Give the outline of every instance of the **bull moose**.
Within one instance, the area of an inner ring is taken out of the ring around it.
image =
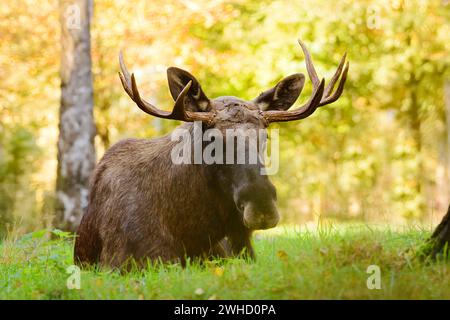
[[[142,265],[150,261],[177,262],[184,264],[187,258],[221,257],[240,255],[254,259],[251,236],[253,230],[272,228],[279,222],[279,215],[276,205],[276,190],[266,175],[259,174],[263,163],[225,164],[174,164],[171,160],[171,151],[175,143],[169,135],[152,139],[128,139],[118,142],[109,149],[97,165],[91,177],[89,203],[78,229],[74,253],[75,262],[81,265],[97,263],[104,266],[121,267],[130,260]],[[201,123],[202,131],[213,128],[223,132],[228,129],[257,130],[266,130],[270,123],[299,120],[308,117],[319,107],[335,102],[342,94],[349,67],[345,53],[326,88],[324,79],[319,79],[308,51],[303,42],[298,40],[304,54],[308,74],[313,86],[311,97],[303,106],[293,110],[287,110],[295,103],[303,88],[306,77],[299,72],[284,78],[272,88],[250,101],[228,96],[209,99],[194,76],[182,69],[171,67],[167,70],[169,89],[175,103],[172,112],[160,110],[141,97],[134,74],[130,74],[125,66],[121,52],[119,56],[120,69],[119,76],[125,91],[141,110],[155,117],[183,121],[180,127],[193,134],[194,123]]]

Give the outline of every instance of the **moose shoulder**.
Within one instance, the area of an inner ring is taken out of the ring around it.
[[[96,263],[119,268],[132,259],[141,265],[147,261],[184,262],[186,257],[199,258],[214,256],[244,255],[254,257],[251,241],[252,230],[272,228],[278,223],[279,215],[276,206],[276,190],[266,175],[261,174],[264,164],[246,161],[245,163],[177,164],[172,161],[171,152],[177,143],[169,135],[154,139],[130,139],[119,142],[108,150],[98,164],[91,178],[89,205],[78,229],[75,244],[75,261],[80,265]],[[175,101],[172,112],[162,111],[141,98],[134,75],[128,72],[120,55],[120,78],[125,91],[141,110],[156,117],[187,122],[177,128],[185,130],[194,144],[195,124],[199,123],[202,131],[213,129],[221,133],[224,152],[232,151],[234,155],[243,150],[231,150],[224,132],[230,129],[245,133],[250,130],[264,131],[271,122],[293,121],[308,117],[319,107],[336,101],[342,93],[348,70],[348,62],[344,68],[345,56],[341,60],[336,72],[326,87],[323,79],[319,80],[306,47],[299,41],[305,56],[307,70],[314,89],[311,97],[305,105],[293,110],[288,110],[296,101],[303,87],[305,79],[304,75],[297,73],[283,79],[275,86],[251,101],[246,101],[233,97],[208,98],[195,78],[189,73],[177,68],[169,68],[167,72],[170,92]],[[249,158],[260,151],[249,148],[250,143],[244,146]],[[340,78],[338,88],[334,90],[335,85]],[[254,139],[266,139],[262,136]]]

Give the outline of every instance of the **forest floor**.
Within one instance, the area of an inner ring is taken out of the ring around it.
[[[68,289],[67,282],[76,284],[67,269],[72,263],[73,237],[65,232],[41,230],[15,239],[6,240],[0,246],[0,299],[450,299],[450,262],[423,263],[411,258],[414,254],[407,248],[418,248],[431,232],[411,227],[396,230],[366,225],[328,225],[312,230],[296,227],[280,227],[272,231],[256,234],[254,241],[257,257],[256,262],[234,259],[212,261],[202,265],[191,263],[185,269],[178,265],[154,266],[143,270],[122,274],[116,271],[92,269],[80,271],[80,289]],[[374,288],[379,269],[380,289]]]

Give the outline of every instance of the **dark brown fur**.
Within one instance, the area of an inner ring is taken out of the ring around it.
[[[131,257],[141,263],[147,259],[167,261],[183,261],[185,257],[195,258],[213,254],[223,256],[244,252],[252,258],[254,254],[250,239],[252,231],[243,223],[243,213],[238,210],[236,203],[236,195],[242,190],[246,191],[246,201],[258,204],[258,209],[253,210],[265,214],[279,216],[273,204],[275,200],[275,189],[266,176],[259,175],[260,165],[219,165],[173,164],[171,160],[171,150],[176,143],[168,135],[163,137],[150,140],[140,139],[127,139],[116,144],[107,151],[96,167],[90,182],[90,193],[89,206],[79,227],[75,247],[75,260],[81,264],[98,262],[103,265],[119,267]],[[222,131],[228,128],[250,127],[258,129],[265,129],[263,120],[259,117],[257,108],[251,103],[234,98],[225,97],[216,100],[214,105],[218,112],[215,127]],[[192,136],[193,123],[186,123],[182,127],[190,130]],[[222,247],[230,245],[231,252],[225,252]],[[223,243],[226,236],[227,244]]]
[[[209,254],[227,255],[220,247],[219,241],[227,237],[231,244],[232,253],[238,254],[245,248],[252,257],[254,253],[250,243],[251,230],[245,227],[232,199],[226,197],[215,179],[215,166],[172,164],[170,157],[171,148],[175,142],[171,142],[169,136],[151,140],[130,139],[119,142],[108,150],[95,169],[90,184],[90,196],[88,209],[81,222],[75,247],[75,259],[81,263],[96,263],[118,267],[131,257],[139,261],[146,258],[159,259],[166,261],[178,261],[186,256],[191,257],[198,257]]]

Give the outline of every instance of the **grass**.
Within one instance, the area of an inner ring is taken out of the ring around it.
[[[326,226],[313,231],[291,227],[279,228],[272,232],[256,234],[254,241],[257,257],[257,262],[234,259],[209,262],[203,265],[192,263],[184,269],[178,265],[154,266],[142,271],[135,271],[125,274],[115,271],[92,268],[81,272],[81,290],[69,290],[65,284],[69,275],[66,270],[72,263],[72,238],[68,233],[53,231],[55,240],[50,240],[50,231],[42,230],[17,239],[4,241],[0,246],[0,299],[450,299],[450,262],[421,263],[411,258],[411,254],[405,254],[405,249],[419,247],[429,232],[413,228],[398,230],[371,227],[363,225],[354,226]],[[368,290],[366,282],[369,276],[366,269],[371,265],[378,265],[381,271],[381,289]]]

